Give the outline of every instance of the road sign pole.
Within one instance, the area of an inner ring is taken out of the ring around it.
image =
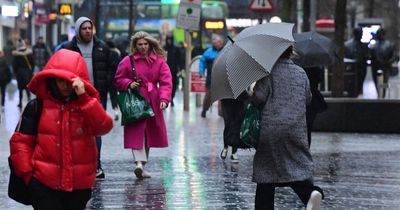
[[[186,74],[184,81],[184,111],[189,111],[190,93],[190,86],[191,72],[189,67],[191,60],[191,52],[192,44],[191,35],[189,31],[187,30],[185,30],[185,40],[187,44],[185,62],[185,68]]]

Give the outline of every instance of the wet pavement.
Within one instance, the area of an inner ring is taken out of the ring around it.
[[[255,184],[251,180],[253,151],[239,150],[238,155],[241,161],[237,164],[231,163],[229,156],[224,162],[218,157],[222,147],[222,137],[223,121],[217,114],[216,103],[205,119],[200,117],[200,108],[196,108],[192,96],[190,110],[184,113],[181,102],[182,93],[178,92],[174,108],[169,108],[165,113],[168,129],[170,147],[163,149],[152,149],[146,169],[151,173],[152,178],[141,180],[135,179],[133,159],[130,151],[123,149],[122,128],[118,121],[112,131],[103,138],[102,160],[106,178],[97,182],[93,192],[93,197],[86,209],[225,209],[254,209]],[[315,183],[325,190],[325,199],[322,204],[323,209],[373,209],[396,210],[400,209],[400,134],[322,133],[313,133],[313,140],[311,148],[315,164]],[[8,87],[6,105],[0,126],[0,140],[2,145],[0,149],[0,209],[32,209],[15,202],[7,197],[7,186],[9,173],[7,159],[9,152],[8,141],[18,120],[19,114],[17,107],[18,94],[14,83]],[[278,188],[276,192],[276,209],[305,209],[290,188]]]

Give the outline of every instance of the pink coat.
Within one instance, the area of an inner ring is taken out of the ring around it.
[[[168,147],[167,131],[162,110],[160,108],[160,102],[163,101],[167,103],[171,100],[172,84],[172,77],[168,66],[164,58],[152,54],[145,58],[136,53],[133,56],[134,63],[138,80],[141,80],[140,91],[141,93],[151,105],[155,113],[155,117],[147,119],[125,126],[124,127],[124,148],[143,149],[143,141],[146,133],[148,147]],[[115,83],[118,90],[127,90],[129,86],[133,81],[133,73],[129,57],[127,55],[119,64],[115,77]]]

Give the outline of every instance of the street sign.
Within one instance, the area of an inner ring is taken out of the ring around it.
[[[176,25],[177,28],[181,28],[189,30],[193,30],[198,31],[199,29],[200,18],[201,10],[201,0],[181,0],[178,13]]]
[[[273,6],[270,0],[252,0],[250,4],[249,5],[248,9],[252,11],[258,12],[262,12],[271,11],[273,10]]]

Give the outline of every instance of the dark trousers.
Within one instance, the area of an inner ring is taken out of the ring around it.
[[[322,189],[318,187],[313,185],[311,181],[296,181],[298,182],[293,182],[278,184],[267,184],[259,183],[257,184],[255,200],[255,209],[258,210],[273,210],[274,208],[274,201],[275,187],[287,187],[285,186],[291,187],[298,196],[304,205],[306,205],[309,199],[312,192],[312,191],[317,190],[323,195],[323,193]]]
[[[101,168],[101,154],[102,140],[101,136],[97,136],[96,139],[96,144],[98,152],[97,167],[97,168]],[[107,92],[103,93],[105,94],[100,94],[101,103],[105,111],[106,109],[107,111]]]
[[[171,99],[171,103],[173,103],[173,100],[175,96],[177,88],[179,84],[179,79],[176,73],[172,73],[171,71],[172,79],[172,92]]]
[[[117,96],[117,90],[115,86],[113,85],[112,84],[109,90],[110,97],[112,108],[115,109],[118,107]],[[106,101],[107,103],[107,100]]]
[[[367,72],[367,66],[366,62],[362,63],[356,63],[355,65],[355,69],[357,72],[357,78],[358,76],[357,85],[357,95],[362,94],[363,94],[363,85]]]
[[[228,146],[235,145],[239,145],[241,141],[240,138],[240,132],[241,124],[243,120],[244,116],[244,106],[243,102],[238,100],[232,99],[222,99],[221,102],[222,115],[224,120],[224,125],[225,125],[223,133],[224,143],[224,147],[227,148]],[[236,153],[237,149],[237,147],[232,146],[232,154]]]
[[[33,177],[29,184],[29,190],[32,195],[32,205],[35,210],[81,210],[85,209],[87,203],[91,197],[91,189],[75,190],[71,192],[67,192],[54,190],[47,187],[42,184]]]
[[[1,106],[4,106],[5,104],[5,93],[7,84],[2,85],[4,84],[0,85],[0,89],[1,93],[0,92],[1,96]]]
[[[379,92],[379,88],[377,82],[378,74],[378,70],[382,70],[383,72],[383,82],[384,84],[388,84],[389,76],[389,74],[391,66],[387,65],[381,65],[383,66],[375,65],[373,63],[372,68],[372,75],[375,85],[377,92]],[[383,89],[383,98],[384,98],[386,93],[386,89]]]
[[[306,118],[307,132],[307,136],[309,148],[310,148],[311,144],[311,135],[313,123],[317,115],[317,112],[314,110],[310,108],[307,108],[306,111]]]
[[[28,102],[31,98],[31,95],[29,90],[25,88],[23,89],[19,89],[19,104],[17,105],[22,106],[23,91],[25,90],[28,98]]]
[[[211,97],[210,88],[207,88],[207,92],[205,94],[203,101],[203,111],[206,111],[204,112],[208,111],[211,106],[212,102],[211,104]]]

